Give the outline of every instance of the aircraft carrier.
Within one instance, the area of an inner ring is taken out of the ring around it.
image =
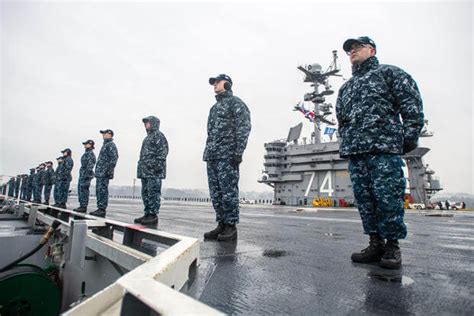
[[[327,101],[327,97],[335,94],[329,81],[329,77],[342,77],[339,73],[340,69],[337,60],[337,51],[333,51],[333,60],[327,70],[323,72],[321,64],[312,64],[298,67],[305,75],[304,82],[309,84],[314,90],[304,95],[304,100],[296,105],[294,110],[302,113],[313,127],[313,131],[309,137],[301,137],[303,122],[289,129],[287,138],[275,140],[264,144],[265,149],[263,174],[259,182],[271,186],[274,191],[274,203],[282,205],[312,205],[318,207],[338,206],[343,207],[355,205],[352,187],[348,171],[348,160],[339,157],[339,149],[340,143],[337,133],[333,104]],[[407,202],[428,205],[432,196],[442,189],[439,179],[434,176],[435,172],[426,165],[423,158],[431,149],[421,146],[403,156],[406,163],[407,190],[405,198]],[[428,130],[428,119],[425,124],[420,137],[432,137],[433,133]],[[305,108],[305,102],[310,104],[309,108]]]

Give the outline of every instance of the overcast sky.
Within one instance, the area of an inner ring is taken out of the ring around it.
[[[364,4],[350,3],[302,4],[148,3],[98,3],[16,2],[1,1],[1,141],[0,174],[12,175],[27,172],[29,168],[47,160],[54,160],[66,146],[72,149],[75,165],[73,175],[76,182],[83,148],[81,142],[89,138],[95,140],[97,155],[102,142],[99,129],[113,128],[120,156],[112,184],[132,185],[141,143],[146,134],[141,119],[152,114],[161,118],[161,129],[169,140],[168,173],[164,186],[171,188],[207,188],[205,165],[202,161],[208,112],[215,100],[207,78],[220,73],[230,74],[234,82],[234,93],[245,101],[252,113],[252,130],[241,168],[240,190],[269,191],[268,187],[257,182],[263,168],[264,143],[287,136],[289,128],[304,121],[304,136],[309,136],[310,126],[293,107],[311,88],[303,82],[303,75],[295,68],[301,64],[320,63],[325,69],[331,61],[331,50],[338,49],[343,77],[350,78],[350,64],[341,47],[345,39],[366,34],[376,40],[379,62],[400,66],[412,75],[419,85],[424,103],[425,115],[435,136],[420,142],[432,150],[424,157],[440,178],[446,191],[473,193],[472,101],[473,9],[471,2],[440,3],[392,3]],[[342,79],[336,78],[331,81],[337,89],[342,83]],[[336,94],[329,99],[335,103]]]

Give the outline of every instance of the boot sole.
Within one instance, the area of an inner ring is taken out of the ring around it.
[[[223,237],[219,236],[217,237],[217,241],[221,241],[223,242],[228,241],[232,241],[237,240],[237,236],[238,237],[236,233],[235,235],[232,235],[234,236],[227,238],[229,237]]]

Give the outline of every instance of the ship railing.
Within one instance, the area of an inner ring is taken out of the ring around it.
[[[83,267],[86,259],[84,255],[86,247],[108,260],[128,271],[111,284],[84,301],[80,302],[63,314],[68,316],[81,315],[139,315],[143,314],[176,315],[186,314],[207,315],[221,315],[220,312],[196,300],[179,292],[197,270],[199,253],[199,243],[198,239],[156,230],[137,225],[133,225],[109,219],[97,217],[64,209],[22,201],[14,207],[15,213],[19,218],[27,216],[29,225],[34,228],[39,223],[50,225],[56,220],[60,221],[61,233],[66,234],[70,240],[70,262]],[[144,239],[161,245],[163,250],[154,257],[140,251]],[[118,242],[113,236],[114,230],[123,234],[123,242]],[[9,197],[1,196],[8,201],[12,201]]]

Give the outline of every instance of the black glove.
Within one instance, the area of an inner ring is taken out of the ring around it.
[[[403,154],[409,153],[410,152],[416,148],[417,148],[418,144],[417,143],[417,139],[406,139],[404,140],[403,149]]]
[[[237,166],[242,162],[242,156],[240,155],[234,155],[232,159],[233,164]]]

